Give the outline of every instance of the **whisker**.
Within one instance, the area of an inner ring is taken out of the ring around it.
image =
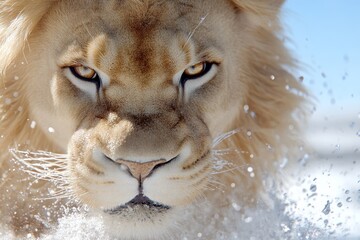
[[[198,28],[201,26],[207,17],[209,13],[208,12],[205,16],[201,17],[199,22],[195,28],[190,32],[188,37],[183,47],[187,47],[186,46],[193,36]]]
[[[225,140],[242,131],[244,129],[240,128],[239,128],[232,130],[228,132],[222,134],[217,137],[213,140],[212,148],[214,148]]]
[[[209,181],[209,183],[213,184],[214,186],[218,186],[224,188],[227,186],[221,182],[217,181],[212,178],[210,178]]]
[[[208,202],[208,200],[205,193],[204,192],[200,192],[197,197],[195,203],[196,205],[205,204],[203,203]]]
[[[37,200],[58,199],[66,198],[71,199],[74,194],[69,189],[69,174],[67,166],[67,154],[60,154],[44,151],[30,152],[32,151],[23,151],[16,149],[10,149],[13,159],[17,163],[21,165],[20,169],[25,173],[34,178],[33,184],[40,180],[45,181],[52,183],[57,190],[49,191],[48,196],[40,197]]]
[[[209,182],[208,182],[206,186],[204,188],[207,190],[213,191],[218,190],[222,191],[223,190],[222,186],[216,185],[217,184],[213,184]]]
[[[223,173],[232,172],[236,170],[242,169],[250,165],[247,164],[242,165],[231,168],[221,171],[215,172],[210,173],[213,175],[221,174]]]
[[[218,156],[227,155],[233,152],[236,152],[236,149],[230,148],[227,148],[223,149],[213,149],[212,151],[213,155],[217,156],[216,157]]]

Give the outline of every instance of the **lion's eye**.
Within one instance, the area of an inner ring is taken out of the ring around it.
[[[196,86],[201,85],[209,80],[214,76],[210,73],[215,69],[214,65],[217,65],[211,62],[203,61],[205,62],[200,62],[191,66],[184,70],[181,76],[180,80],[180,84],[183,88],[185,87],[185,83],[189,80],[196,80],[197,84],[195,84]],[[213,76],[208,76],[208,75],[212,75]],[[194,82],[196,81],[192,81],[190,82]]]
[[[71,83],[84,92],[89,93],[95,102],[101,92],[100,89],[109,85],[109,79],[107,75],[99,70],[99,72],[89,67],[79,64],[76,65],[68,66],[62,68],[65,76]]]
[[[212,63],[208,62],[201,62],[187,68],[183,73],[181,80],[183,82],[188,80],[195,79],[199,78],[203,76],[209,72],[212,66]]]
[[[88,83],[92,83],[96,85],[96,89],[98,92],[101,86],[102,86],[102,82],[100,78],[98,73],[93,69],[92,68],[81,65],[75,65],[77,66],[72,66],[68,67],[71,81],[73,83],[80,88],[86,91],[85,88],[88,89],[88,86],[83,86],[85,85],[83,84],[88,85]]]
[[[206,62],[202,62],[197,64],[196,64],[192,66],[191,66],[184,71],[184,75],[185,74],[188,76],[194,76],[202,73],[206,67],[207,63]]]
[[[188,99],[194,91],[202,86],[212,79],[213,79],[217,72],[219,63],[213,62],[204,61],[193,65],[187,68],[181,72],[178,72],[174,77],[174,83],[178,85],[181,89],[182,95],[185,100],[189,100]]]
[[[81,66],[75,66],[69,67],[73,75],[78,78],[82,80],[88,81],[92,81],[98,77],[98,76],[95,70],[91,69],[91,68],[80,65]]]

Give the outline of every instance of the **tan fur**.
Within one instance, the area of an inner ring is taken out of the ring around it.
[[[30,233],[39,235],[63,214],[59,209],[68,199],[49,199],[49,190],[58,188],[59,182],[47,178],[45,172],[63,175],[66,196],[77,199],[77,204],[85,204],[96,210],[111,209],[128,202],[138,189],[136,180],[127,174],[118,162],[137,162],[135,172],[148,163],[161,159],[168,160],[178,156],[177,160],[160,167],[143,181],[144,192],[149,198],[174,208],[189,204],[205,194],[209,199],[213,193],[206,190],[214,167],[211,155],[214,151],[213,141],[222,133],[236,129],[237,132],[217,145],[215,149],[233,149],[225,157],[234,171],[215,175],[218,181],[229,187],[231,182],[239,185],[238,197],[249,204],[262,192],[262,180],[266,174],[275,174],[276,160],[289,155],[298,135],[298,125],[303,113],[301,106],[306,91],[288,70],[295,66],[278,35],[281,31],[278,21],[279,11],[282,1],[251,0],[172,1],[147,0],[75,1],[51,1],[5,0],[0,3],[0,23],[1,113],[1,173],[0,189],[1,195],[0,217],[19,235]],[[150,212],[151,218],[138,225],[142,209],[131,217],[118,216],[117,235],[139,238],[161,235],[173,219],[177,219],[176,211],[162,212]],[[173,82],[174,75],[201,61],[218,62],[219,66],[216,75],[189,96],[184,96],[179,86]],[[83,64],[92,68],[109,81],[109,85],[102,87],[96,96],[84,92],[69,81],[65,74],[66,68],[75,64]],[[39,165],[26,165],[24,170],[24,157],[15,155],[18,161],[13,160],[8,148],[35,151],[43,150],[66,154],[63,160],[44,170],[40,166],[50,160],[38,160]],[[251,165],[255,175],[250,176],[246,170]],[[36,181],[25,172],[40,179]]]

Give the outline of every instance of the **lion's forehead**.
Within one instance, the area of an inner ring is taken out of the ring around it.
[[[131,34],[124,32],[116,37],[101,34],[93,39],[91,39],[84,50],[89,60],[93,66],[105,72],[114,79],[118,79],[117,84],[121,84],[125,87],[128,85],[140,85],[137,87],[148,87],[152,84],[158,85],[167,81],[170,85],[174,74],[182,68],[186,63],[186,53],[180,50],[181,44],[176,38],[158,36],[148,36],[141,39],[129,36]]]
[[[117,22],[122,22],[126,28],[134,30],[135,33],[140,36],[145,36],[157,29],[158,25],[170,25],[175,24],[185,16],[191,16],[196,15],[196,12],[208,9],[207,7],[202,4],[203,0],[194,1],[180,0],[121,0],[123,1],[115,0],[110,1],[98,1],[98,6],[104,11],[97,11],[103,14],[103,19],[108,22],[108,26],[117,28]]]
[[[147,79],[155,79],[166,78],[169,82],[176,71],[181,71],[184,66],[194,60],[194,51],[200,52],[223,38],[219,36],[218,32],[207,30],[215,28],[214,21],[224,21],[217,16],[218,12],[211,8],[212,0],[206,6],[200,1],[193,2],[185,1],[140,1],[129,0],[125,1],[85,1],[77,1],[76,10],[67,11],[68,8],[74,8],[72,1],[66,1],[61,12],[70,12],[72,16],[67,16],[68,26],[65,30],[69,38],[68,42],[79,44],[84,56],[88,57],[95,67],[107,71],[114,77],[129,74],[133,75],[143,83],[147,84],[141,76]],[[189,39],[198,43],[196,49],[191,49]]]

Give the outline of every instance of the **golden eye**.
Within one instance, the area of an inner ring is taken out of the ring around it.
[[[96,71],[91,68],[80,65],[81,66],[76,66],[70,67],[70,69],[74,76],[80,79],[85,80],[92,80],[98,77]]]
[[[184,71],[184,74],[188,76],[194,76],[202,74],[206,68],[206,64],[208,63],[205,62],[201,62],[196,64],[192,66],[191,66]]]
[[[184,85],[187,80],[193,80],[198,79],[204,76],[211,70],[214,63],[203,61],[205,62],[200,62],[196,64],[191,66],[184,71],[181,77],[180,82],[181,85]]]

